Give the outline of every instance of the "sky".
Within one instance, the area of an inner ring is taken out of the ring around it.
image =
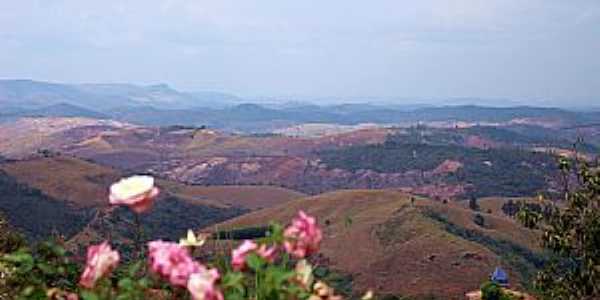
[[[394,99],[476,97],[550,103],[600,104],[600,1],[596,0],[368,0],[166,0],[88,1],[72,0],[0,0],[0,78],[24,78],[68,83],[123,82],[142,84],[166,83],[180,90],[207,90],[228,92],[249,97],[336,97],[345,98],[377,97]]]

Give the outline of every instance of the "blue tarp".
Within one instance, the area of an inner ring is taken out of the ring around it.
[[[503,268],[497,267],[494,271],[491,276],[491,281],[495,282],[499,284],[508,284],[508,277],[507,273],[502,269]]]

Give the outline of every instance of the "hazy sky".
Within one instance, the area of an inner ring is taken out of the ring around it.
[[[162,1],[0,0],[0,78],[27,78],[65,82],[128,82],[146,84],[163,82],[184,90],[220,90],[246,95],[298,96],[465,97],[469,96],[530,99],[600,101],[600,0],[465,0],[461,1],[441,0],[386,1],[372,0],[264,0],[169,0]]]

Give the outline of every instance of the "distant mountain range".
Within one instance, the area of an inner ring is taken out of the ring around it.
[[[600,122],[600,111],[572,111],[556,108],[547,108],[526,106],[496,107],[469,105],[437,106],[358,103],[330,105],[322,106],[300,102],[291,102],[275,105],[248,103],[234,95],[216,92],[202,92],[192,93],[180,92],[164,84],[145,86],[126,84],[80,84],[76,85],[51,83],[26,80],[0,80],[0,120],[14,119],[25,116],[84,117],[100,119],[111,119],[144,125],[164,126],[169,125],[202,126],[242,132],[270,132],[274,130],[305,123],[324,123],[346,125],[353,125],[363,123],[390,124],[406,124],[422,122],[507,122],[520,119],[535,119],[541,122],[550,122],[559,126],[569,126]]]
[[[269,131],[273,129],[300,124],[313,123],[324,123],[346,125],[354,125],[364,123],[374,123],[383,125],[440,122],[501,123],[526,119],[530,122],[548,123],[554,126],[574,126],[574,125],[600,122],[600,112],[575,112],[555,108],[523,107],[496,108],[467,105],[461,106],[428,107],[411,110],[404,110],[381,106],[365,105],[364,107],[357,105],[313,106],[301,106],[281,108],[271,108],[248,103],[220,109],[211,108],[195,109],[175,109],[167,110],[148,107],[136,108],[125,108],[111,111],[107,113],[117,120],[146,125],[171,125],[175,124],[196,126],[205,125],[211,127],[237,131],[254,132]]]
[[[63,84],[26,80],[0,80],[0,108],[7,109],[39,108],[64,103],[94,110],[106,110],[121,107],[129,107],[150,106],[161,108],[220,107],[242,101],[238,97],[229,94],[214,92],[208,92],[186,93],[177,91],[165,84],[143,86],[128,84]]]

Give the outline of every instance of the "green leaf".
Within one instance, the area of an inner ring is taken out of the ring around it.
[[[116,297],[116,300],[130,300],[133,298],[128,294],[121,294]]]
[[[242,284],[244,277],[243,273],[237,272],[232,272],[225,274],[222,279],[222,282],[224,286],[229,286],[229,287],[238,285]]]
[[[49,264],[44,262],[41,262],[37,264],[37,268],[41,270],[45,275],[53,275],[57,273],[57,271],[55,267]]]
[[[237,272],[231,272],[224,275],[222,279],[222,287],[224,288],[224,292],[228,295],[242,295],[243,297],[245,291],[244,282],[244,274]],[[234,299],[234,297],[232,296],[230,297],[226,297],[226,299]]]
[[[27,252],[23,252],[19,251],[11,254],[7,254],[2,257],[2,260],[13,263],[23,264],[28,263],[33,264],[33,258],[31,254]]]
[[[129,276],[130,277],[136,277],[134,276],[138,273],[142,266],[142,261],[138,261],[136,262],[130,266],[129,267],[127,273]]]
[[[127,290],[133,290],[134,288],[134,283],[132,279],[130,278],[122,278],[118,283],[119,288]]]
[[[138,281],[138,285],[143,288],[146,289],[152,284],[150,279],[146,277],[139,279]]]
[[[272,281],[274,285],[279,286],[283,285],[283,283],[288,281],[290,279],[295,275],[295,271],[290,271],[286,269],[276,266],[271,266],[266,270],[266,274],[267,280]]]
[[[90,291],[83,291],[82,293],[81,291],[81,296],[82,300],[100,300],[100,297],[96,294]]]
[[[63,257],[66,255],[67,251],[61,246],[55,243],[52,243],[50,246],[52,253],[59,257]]]
[[[230,300],[245,300],[245,298],[243,294],[237,293],[225,293],[225,299]]]
[[[22,295],[27,296],[31,296],[35,291],[35,287],[33,286],[27,286],[24,290],[23,288]]]
[[[268,242],[274,243],[277,244],[283,242],[284,238],[284,229],[282,225],[278,223],[272,222],[270,225],[269,230],[267,234],[267,238]]]
[[[252,253],[246,257],[246,262],[249,268],[255,271],[262,269],[262,268],[265,263],[265,261],[259,256],[254,253]]]

